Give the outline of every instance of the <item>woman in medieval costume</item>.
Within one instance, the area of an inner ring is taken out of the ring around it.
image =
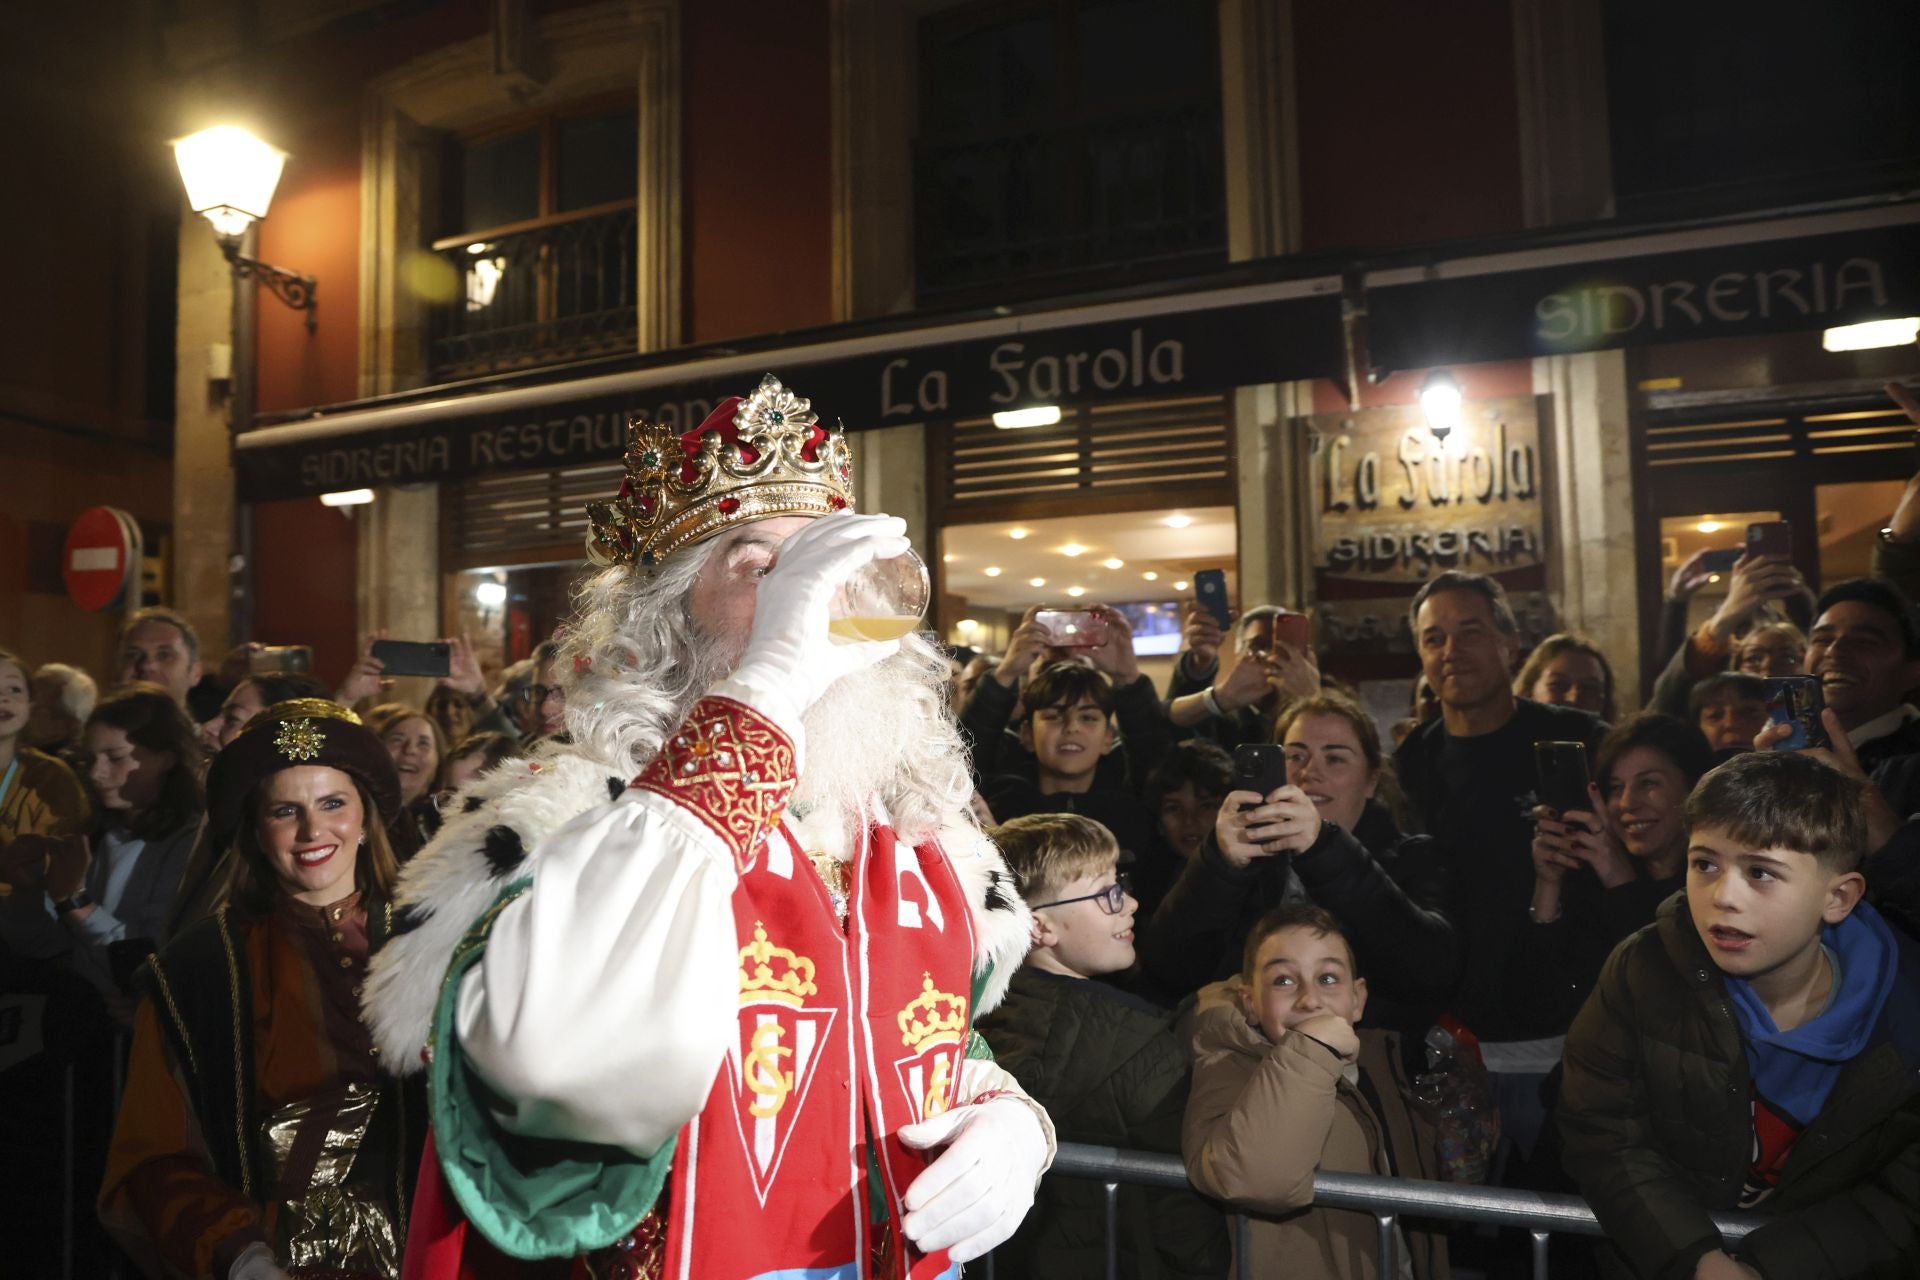
[[[328,700],[295,698],[261,712],[215,759],[208,776],[209,832],[231,856],[223,906],[176,937],[141,973],[130,1065],[99,1210],[108,1229],[150,1275],[265,1280],[294,1276],[390,1280],[397,1276],[424,1110],[387,1074],[359,1013],[359,990],[371,953],[388,934],[397,869],[384,829],[398,805],[399,785],[388,752],[351,712]]]

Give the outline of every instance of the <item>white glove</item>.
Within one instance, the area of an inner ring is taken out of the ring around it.
[[[904,1126],[897,1133],[904,1145],[917,1149],[948,1147],[906,1190],[903,1230],[923,1253],[945,1248],[951,1260],[960,1264],[983,1255],[1013,1235],[1030,1207],[1049,1153],[1048,1138],[1030,1105],[1015,1098],[996,1098],[983,1103],[960,1106],[921,1122]]]
[[[278,1266],[268,1245],[261,1242],[255,1242],[242,1251],[235,1259],[228,1273],[228,1280],[290,1280],[288,1273]]]
[[[804,713],[841,676],[872,666],[898,651],[900,641],[836,643],[829,637],[829,604],[837,590],[855,571],[874,560],[901,555],[909,549],[903,520],[891,516],[842,513],[815,519],[780,545],[775,565],[759,583],[750,637],[732,679],[757,690],[778,691],[795,713]]]

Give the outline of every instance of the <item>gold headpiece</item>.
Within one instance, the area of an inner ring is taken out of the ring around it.
[[[968,999],[963,996],[936,991],[929,974],[923,974],[923,991],[896,1016],[904,1046],[917,1052],[929,1042],[957,1042],[966,1031]]]
[[[264,732],[269,726],[274,729],[273,747],[290,761],[301,762],[317,758],[326,745],[324,735],[312,722],[313,718],[338,719],[357,725],[361,724],[359,717],[349,709],[328,699],[312,698],[297,698],[281,701],[257,715],[239,731],[244,735],[255,731]]]
[[[744,1004],[769,998],[799,1009],[805,997],[817,991],[815,962],[786,948],[772,945],[763,923],[756,922],[753,941],[739,951],[740,973],[740,1002]]]
[[[630,421],[625,478],[614,501],[588,503],[587,556],[598,564],[656,564],[673,552],[739,523],[781,515],[824,515],[853,507],[852,458],[842,428],[821,428],[808,400],[796,396],[769,373],[751,397],[724,399],[698,428],[682,433],[635,418]]]

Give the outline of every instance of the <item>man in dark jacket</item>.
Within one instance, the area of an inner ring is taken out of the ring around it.
[[[1920,1266],[1920,950],[1861,901],[1862,783],[1798,752],[1748,753],[1707,775],[1687,803],[1692,846],[1686,893],[1665,903],[1656,922],[1617,948],[1567,1039],[1560,1116],[1567,1170],[1578,1182],[1629,1274],[1661,1280],[1773,1280],[1913,1275]],[[1708,1214],[1737,1207],[1775,1218],[1729,1252]]]
[[[1171,1011],[1134,997],[1099,979],[1131,966],[1134,901],[1116,867],[1118,846],[1099,824],[1076,814],[1049,814],[1016,819],[991,831],[1034,911],[1034,948],[1013,978],[1005,1000],[978,1024],[999,1062],[1046,1108],[1061,1140],[1178,1154],[1189,1083],[1189,1054]],[[1144,1280],[1225,1276],[1229,1260],[1228,1236],[1222,1214],[1191,1192],[1122,1187],[1118,1219],[1120,1274]],[[1070,1280],[1105,1276],[1105,1197],[1098,1183],[1050,1177],[1018,1233],[995,1254],[997,1276]]]

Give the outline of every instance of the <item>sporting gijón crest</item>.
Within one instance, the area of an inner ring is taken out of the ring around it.
[[[778,945],[761,922],[755,921],[753,940],[740,950],[740,1004],[737,1039],[730,1064],[735,1082],[734,1117],[756,1196],[763,1208],[823,1058],[832,1056],[833,1037],[840,1010],[829,1006],[808,1006],[808,998],[819,994],[814,960]]]

